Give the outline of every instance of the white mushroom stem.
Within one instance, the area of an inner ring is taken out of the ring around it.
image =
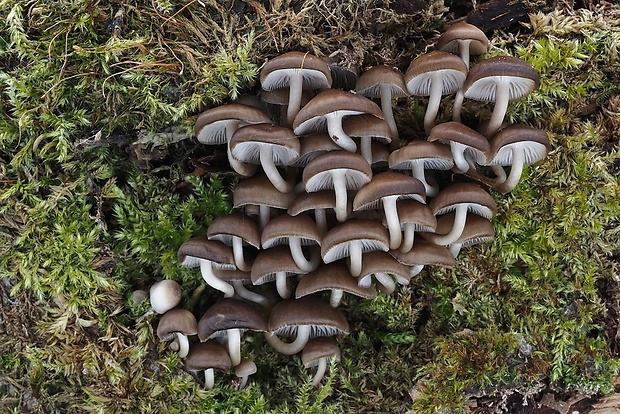
[[[336,169],[332,171],[332,175],[333,189],[335,193],[335,200],[336,204],[335,207],[336,217],[339,222],[343,222],[346,221],[348,214],[348,207],[347,209],[348,197],[346,183],[346,172],[340,169]]]
[[[232,123],[228,123],[226,127],[227,149],[227,154],[228,160],[231,166],[235,172],[245,177],[249,177],[255,174],[258,168],[258,166],[241,162],[233,157],[230,147],[230,142],[231,138],[234,133],[239,127],[240,122],[234,122]]]
[[[360,287],[367,288],[371,286],[372,284],[372,276],[373,275],[369,274],[358,279],[358,286]]]
[[[264,296],[249,290],[245,287],[242,281],[237,280],[232,282],[234,288],[237,295],[242,298],[260,305],[269,310],[272,306],[271,302]]]
[[[339,289],[333,289],[332,288],[329,302],[332,307],[336,308],[340,305],[343,295],[343,290]]]
[[[451,151],[453,158],[455,167],[459,173],[465,173],[469,170],[471,165],[465,156],[465,151],[468,147],[466,145],[452,141],[450,141],[450,145]]]
[[[278,293],[282,299],[287,299],[291,297],[292,293],[290,288],[288,285],[288,280],[286,272],[276,272],[276,276],[275,278],[276,284],[276,288]]]
[[[412,223],[405,223],[404,228],[404,233],[403,240],[400,246],[400,251],[404,253],[409,252],[413,246],[415,239],[415,230],[416,226]]]
[[[423,270],[424,266],[425,265],[414,265],[410,266],[410,277],[413,277],[417,275]]]
[[[523,171],[524,161],[524,149],[520,146],[512,146],[512,163],[509,174],[505,181],[496,187],[497,190],[502,193],[507,193],[511,191],[515,188],[519,181],[521,177]]]
[[[205,389],[210,390],[214,387],[215,381],[214,369],[213,368],[209,368],[209,369],[204,370],[205,378]]]
[[[292,355],[297,353],[301,351],[307,343],[310,337],[311,327],[306,325],[302,325],[297,328],[297,335],[294,341],[290,343],[287,343],[281,340],[277,335],[270,333],[266,333],[265,336],[266,340],[276,351],[286,355]]]
[[[175,332],[175,341],[174,343],[178,345],[178,354],[180,358],[185,358],[188,354],[190,346],[189,345],[189,341],[187,336],[181,333],[177,332]]]
[[[260,145],[260,162],[265,173],[266,173],[267,177],[277,190],[283,193],[291,192],[294,189],[295,183],[290,181],[286,181],[281,175],[276,166],[273,159],[273,151],[268,145]]]
[[[370,165],[372,165],[373,156],[372,153],[372,140],[371,136],[362,136],[360,139],[360,152],[363,157],[368,163]]]
[[[451,244],[455,242],[461,235],[465,226],[468,208],[468,203],[456,204],[454,220],[451,230],[447,234],[443,235],[436,235],[432,237],[432,242],[439,245],[446,246]]]
[[[200,259],[200,266],[201,274],[204,280],[209,286],[224,293],[225,297],[230,297],[234,296],[235,292],[234,288],[229,284],[219,279],[213,272],[212,266],[212,262],[208,260]]]
[[[349,242],[349,267],[350,273],[353,277],[357,277],[361,274],[362,262],[362,242],[359,240],[353,240]]]
[[[392,294],[395,290],[395,285],[394,281],[389,274],[383,272],[375,273],[375,277],[380,285],[379,287],[382,292],[386,294]]]
[[[497,83],[495,94],[496,100],[492,115],[485,129],[484,135],[488,138],[494,135],[500,128],[502,124],[508,107],[509,98],[510,82],[500,82]]]
[[[396,202],[399,196],[397,195],[390,195],[392,196],[383,197],[382,201],[384,213],[386,220],[390,237],[390,249],[397,249],[400,247],[402,240],[402,235],[400,222],[396,205]]]
[[[301,238],[297,237],[290,237],[289,240],[289,246],[291,253],[293,259],[295,263],[302,271],[306,272],[310,272],[314,270],[319,266],[320,262],[320,256],[314,255],[309,261],[305,256],[301,244]]]
[[[498,182],[498,183],[502,183],[506,181],[507,178],[506,173],[504,169],[501,165],[497,164],[490,165],[493,172],[494,172],[496,176],[494,180]]]
[[[455,259],[457,257],[463,245],[461,244],[463,243],[452,243],[452,244],[448,246],[449,251],[451,252]]]
[[[259,227],[261,231],[263,230],[270,220],[271,216],[271,208],[270,206],[261,204],[260,206],[259,204]]]
[[[397,126],[394,118],[392,104],[392,90],[390,85],[382,83],[380,87],[380,95],[381,107],[385,120],[389,127],[393,140],[397,140],[399,136]]]
[[[243,272],[247,272],[251,270],[251,264],[247,263],[245,259],[243,248],[243,239],[237,236],[232,235],[232,248],[236,267]]]
[[[314,210],[314,212],[315,220],[319,234],[322,236],[326,233],[328,229],[327,222],[327,214],[325,209],[323,208],[318,208]]]
[[[350,136],[347,135],[343,129],[342,124],[342,116],[331,113],[325,116],[327,124],[328,133],[331,138],[337,145],[346,150],[352,152],[356,152],[357,146]]]
[[[231,359],[232,366],[237,366],[241,361],[241,331],[238,329],[228,329],[226,332],[226,341],[229,355]]]
[[[464,91],[462,88],[457,91],[454,99],[453,108],[452,120],[456,122],[461,122],[461,118],[462,106],[464,99]]]
[[[431,197],[435,196],[439,190],[437,186],[434,186],[427,182],[425,175],[426,171],[424,167],[424,161],[419,160],[411,162],[411,166],[412,176],[422,182],[425,188],[426,196]]]
[[[294,71],[289,78],[289,99],[287,111],[287,125],[292,125],[295,117],[299,111],[301,106],[302,97],[303,91],[303,76],[301,71]]]
[[[318,386],[324,376],[325,372],[326,372],[327,362],[328,358],[320,358],[318,361],[317,370],[312,380],[312,386],[314,387]]]
[[[247,384],[249,376],[247,375],[243,375],[245,376],[241,376],[240,379],[239,389],[244,389]]]
[[[430,89],[429,100],[426,111],[424,119],[424,127],[426,134],[430,134],[431,129],[434,127],[436,119],[442,96],[443,88],[443,81],[440,72],[434,72],[431,76],[431,85]]]
[[[459,39],[457,40],[458,44],[458,47],[460,52],[460,56],[463,61],[468,68],[469,68],[470,55],[470,44],[472,41],[472,39]]]

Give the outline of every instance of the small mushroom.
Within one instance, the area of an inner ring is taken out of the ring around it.
[[[399,201],[401,202],[396,206],[401,229],[403,233],[403,238],[399,249],[403,252],[409,251],[413,247],[416,232],[434,232],[437,225],[437,221],[429,206],[413,199]],[[387,220],[384,216],[383,225],[387,227]]]
[[[455,259],[449,249],[426,240],[418,238],[411,249],[407,253],[400,250],[390,250],[389,252],[396,260],[410,268],[410,277],[413,277],[420,273],[425,265],[437,265],[447,267],[451,267],[455,266]]]
[[[341,351],[337,341],[333,338],[326,337],[324,338],[316,338],[310,339],[303,349],[301,355],[302,362],[305,368],[310,368],[316,366],[317,370],[312,380],[312,387],[319,385],[325,373],[328,364],[333,360],[339,361],[341,356]]]
[[[296,265],[304,272],[308,272],[317,268],[320,263],[320,255],[316,254],[308,260],[301,246],[320,246],[320,242],[321,236],[314,221],[306,215],[299,215],[295,216],[285,215],[281,215],[271,220],[264,228],[261,238],[262,248],[268,249],[281,244],[288,245],[293,259]]]
[[[252,281],[254,285],[260,285],[275,281],[277,290],[281,298],[288,299],[292,294],[291,288],[289,287],[288,278],[306,273],[295,262],[290,249],[286,246],[277,246],[266,250],[261,250],[254,262],[251,272]]]
[[[248,262],[244,253],[244,246],[250,246],[256,249],[260,249],[260,232],[257,224],[251,218],[239,213],[234,213],[220,216],[215,218],[207,230],[207,239],[220,241],[232,247],[236,267],[240,270],[246,272],[250,271],[251,263]]]
[[[149,290],[150,303],[153,310],[159,314],[163,314],[177,306],[180,302],[182,297],[182,288],[175,280],[165,279],[167,280],[162,280],[153,284]]]
[[[437,44],[437,49],[459,55],[467,67],[469,65],[470,55],[480,55],[487,52],[489,41],[484,32],[477,27],[464,21],[459,21],[449,26],[447,30],[439,37]]]
[[[269,332],[265,334],[267,342],[277,351],[286,355],[292,355],[301,351],[307,343],[310,338],[321,336],[349,335],[349,324],[339,311],[317,297],[307,296],[302,298],[285,300],[276,304],[272,310],[269,320]],[[289,343],[283,341],[277,336],[293,337],[293,341]]]
[[[364,262],[358,280],[358,285],[364,287],[370,287],[372,284],[372,277],[373,275],[379,284],[378,288],[386,294],[392,294],[396,287],[393,278],[400,284],[404,286],[408,285],[411,277],[409,267],[395,260],[389,253],[382,251],[374,251],[365,255]]]
[[[173,341],[177,341],[179,346],[178,353],[179,357],[184,358],[188,355],[189,349],[189,344],[188,335],[197,335],[197,322],[195,316],[189,311],[185,309],[175,308],[164,313],[158,323],[157,332],[158,338],[162,341],[168,342]]]
[[[191,239],[182,244],[178,251],[178,261],[181,266],[188,267],[200,267],[202,277],[209,286],[224,293],[226,297],[232,297],[235,292],[233,287],[229,284],[218,279],[213,271],[213,267],[217,267],[223,269],[236,270],[232,249],[221,242],[213,240],[209,240],[206,236],[199,236]]]
[[[238,388],[243,389],[247,384],[249,376],[255,374],[257,371],[257,367],[253,360],[249,359],[243,359],[234,369],[235,374],[240,380]]]
[[[475,162],[482,164],[486,162],[490,149],[489,142],[483,135],[468,127],[458,122],[452,121],[436,125],[430,132],[428,139],[429,143],[437,141],[449,146],[454,162],[455,167],[459,173],[466,173]]]
[[[351,117],[343,122],[343,129],[349,136],[360,140],[359,151],[369,164],[373,165],[373,148],[372,143],[377,142],[383,145],[391,144],[393,135],[388,125],[384,120],[371,115],[358,115],[360,116]]]
[[[321,190],[314,192],[302,192],[295,198],[288,208],[287,213],[292,216],[296,216],[300,214],[309,212],[313,213],[319,234],[322,236],[328,231],[328,211],[333,211],[336,207],[336,197],[334,191],[328,190]],[[346,207],[345,216],[349,213],[348,204]]]
[[[233,194],[233,208],[245,207],[245,215],[259,215],[259,229],[263,229],[269,221],[272,214],[272,210],[286,210],[295,198],[295,194],[291,192],[287,193],[283,193],[276,189],[266,176],[262,175],[258,175],[247,179],[241,180],[237,185]]]
[[[215,341],[207,341],[193,344],[185,360],[185,366],[188,371],[204,371],[205,379],[205,389],[209,390],[213,388],[215,380],[214,375],[214,370],[219,370],[227,373],[231,368],[231,360],[224,346]]]
[[[494,237],[494,229],[492,223],[486,218],[476,215],[472,215],[467,221],[460,237],[453,243],[448,246],[449,250],[456,259],[457,256],[462,248],[491,241]],[[440,234],[448,232],[450,229],[454,220],[454,213],[450,213],[441,217],[438,221],[436,232]]]

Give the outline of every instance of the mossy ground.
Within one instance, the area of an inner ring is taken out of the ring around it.
[[[506,197],[495,194],[500,210],[493,222],[498,236],[492,244],[464,251],[455,270],[428,269],[397,294],[372,301],[351,301],[343,308],[354,330],[343,342],[343,356],[324,387],[312,391],[300,361],[272,353],[260,337],[247,336],[243,352],[254,357],[260,370],[246,390],[234,390],[231,376],[220,376],[216,390],[205,392],[176,356],[153,338],[154,318],[127,301],[132,291],[169,277],[182,283],[186,299],[198,315],[217,297],[202,287],[194,272],[176,266],[176,249],[186,238],[204,232],[213,218],[230,210],[230,190],[235,183],[217,151],[197,145],[191,137],[192,122],[200,111],[254,90],[260,65],[267,59],[287,50],[307,50],[321,56],[337,53],[344,62],[365,67],[383,62],[403,68],[435,41],[444,22],[469,12],[469,3],[384,1],[188,1],[162,0],[121,2],[0,0],[0,237],[0,405],[1,412],[308,412],[434,412],[443,407],[464,412],[470,398],[483,395],[501,407],[516,393],[531,403],[544,388],[558,392],[611,393],[619,366],[620,148],[620,10],[602,1],[585,8],[573,3],[559,3],[557,11],[538,3],[526,24],[494,32],[491,54],[510,53],[531,63],[542,76],[541,89],[511,107],[509,118],[548,130],[554,147],[544,162],[527,170],[519,187]],[[412,99],[400,101],[396,113],[406,138],[420,136],[421,105]],[[487,117],[490,108],[469,103],[464,118]],[[491,412],[483,405],[472,410]]]

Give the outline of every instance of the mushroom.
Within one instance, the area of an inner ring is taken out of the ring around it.
[[[244,207],[246,215],[251,215],[255,214],[259,215],[259,229],[263,229],[270,220],[272,211],[274,209],[286,210],[292,202],[295,196],[292,192],[286,193],[282,193],[276,189],[266,176],[262,175],[258,175],[247,179],[241,180],[237,185],[233,193],[233,208]]]
[[[350,262],[350,272],[352,276],[357,277],[360,275],[362,264],[362,254],[369,251],[380,250],[387,251],[389,248],[389,236],[387,230],[379,222],[367,219],[353,218],[332,228],[324,235],[321,246],[321,255],[325,264],[327,264],[343,258],[348,257]]]
[[[224,346],[215,341],[207,341],[193,344],[185,360],[185,366],[187,370],[194,371],[204,371],[205,379],[205,389],[209,390],[214,387],[214,369],[226,372],[231,369],[231,360]]]
[[[460,237],[453,243],[448,246],[449,251],[456,259],[462,247],[466,247],[487,242],[493,240],[494,236],[494,229],[490,221],[486,218],[476,215],[472,215],[467,221]],[[436,232],[440,234],[448,232],[454,220],[454,213],[450,213],[441,217],[438,221]]]
[[[413,246],[415,239],[415,232],[434,232],[437,225],[437,220],[429,206],[414,199],[400,201],[396,207],[401,229],[403,233],[403,238],[399,248],[403,252],[409,251]],[[387,220],[384,216],[383,223],[384,226],[388,226]]]
[[[428,96],[429,100],[424,119],[424,129],[428,135],[435,124],[436,119],[442,95],[451,94],[459,90],[465,81],[468,70],[462,59],[447,52],[439,51],[434,51],[424,54],[413,60],[405,73],[405,83],[410,94],[416,96]]]
[[[314,221],[306,215],[299,215],[295,216],[285,215],[281,215],[271,220],[265,227],[261,237],[261,241],[263,249],[268,249],[281,244],[288,245],[293,259],[296,265],[304,272],[308,272],[317,268],[320,263],[320,255],[314,255],[311,259],[307,259],[301,246],[320,246],[320,242],[321,236]]]
[[[412,172],[412,176],[421,181],[425,188],[426,196],[431,197],[435,196],[439,192],[439,188],[436,184],[430,184],[426,178],[426,170],[450,170],[454,165],[454,161],[450,149],[445,145],[436,142],[420,141],[411,141],[407,145],[396,150],[391,153],[388,159],[388,164],[390,169],[410,169]]]
[[[470,55],[480,55],[487,52],[489,41],[484,32],[477,27],[464,21],[460,21],[451,25],[439,38],[437,42],[437,49],[455,54],[460,56],[466,66],[469,66]]]
[[[191,239],[182,244],[178,250],[178,261],[181,266],[188,267],[200,267],[202,277],[209,286],[224,293],[226,297],[232,297],[235,292],[233,287],[229,284],[220,280],[213,272],[213,267],[224,269],[232,270],[236,269],[232,249],[221,242],[213,240],[209,240],[206,236],[199,236]]]
[[[299,138],[301,146],[299,158],[291,165],[298,167],[305,167],[311,160],[324,153],[341,149],[327,134],[322,133],[318,134],[307,135]]]
[[[262,89],[269,91],[277,89],[289,88],[289,95],[287,113],[287,120],[288,126],[292,124],[300,109],[303,91],[305,89],[323,89],[330,88],[332,84],[332,80],[330,70],[325,62],[312,54],[294,51],[286,53],[271,60],[266,63],[261,70],[260,75],[260,81]]]
[[[372,171],[370,166],[361,155],[344,151],[332,151],[321,155],[312,160],[306,167],[303,172],[303,181],[307,192],[314,192],[330,188],[334,190],[336,203],[335,209],[337,220],[341,222],[346,220],[348,213],[347,190],[357,190],[372,179]]]
[[[449,245],[455,242],[460,236],[466,223],[467,213],[470,212],[489,219],[495,214],[497,208],[494,199],[484,190],[477,185],[469,183],[455,183],[443,189],[436,197],[432,199],[429,205],[436,216],[455,211],[453,226],[446,234],[439,234],[423,233],[424,236],[436,244],[443,245]]]
[[[304,192],[299,194],[293,201],[286,212],[293,217],[305,212],[313,212],[318,231],[320,235],[324,235],[327,231],[328,227],[327,211],[335,210],[336,204],[336,197],[334,191],[328,190],[322,190],[310,193]],[[346,207],[345,216],[349,213],[348,204]]]
[[[410,277],[413,277],[420,273],[425,265],[436,265],[448,267],[453,267],[456,263],[454,257],[448,248],[436,244],[424,239],[418,238],[411,249],[407,253],[400,250],[390,250],[389,254],[402,264],[410,267]]]
[[[357,94],[339,90],[329,89],[320,93],[309,102],[297,115],[293,123],[293,129],[295,134],[300,135],[306,135],[312,133],[327,131],[332,140],[343,149],[352,152],[356,151],[357,146],[353,140],[343,131],[342,122],[344,117],[355,115],[368,114],[375,116],[379,118],[384,118],[379,106],[367,98]]]
[[[383,120],[372,115],[358,115],[360,116],[351,117],[343,122],[343,128],[346,134],[352,137],[359,137],[360,141],[360,153],[371,166],[373,163],[373,156],[372,145],[373,141],[386,145],[392,143],[392,134],[387,123]]]
[[[180,302],[182,297],[182,288],[176,281],[168,279],[166,280],[162,280],[153,284],[149,291],[150,303],[153,310],[154,311],[159,314],[163,314],[177,306]]]
[[[400,247],[402,240],[401,226],[398,215],[397,204],[397,200],[412,199],[424,203],[426,198],[424,185],[417,179],[400,173],[388,171],[375,175],[369,183],[360,188],[353,201],[353,210],[356,211],[382,208],[389,232],[390,242],[390,249],[395,249]]]
[[[486,102],[495,102],[493,113],[483,133],[487,137],[493,136],[500,128],[504,119],[509,101],[522,97],[532,92],[539,86],[540,78],[537,72],[527,63],[517,58],[509,56],[496,56],[485,60],[473,66],[468,75],[463,87],[465,98]]]
[[[449,145],[457,172],[462,173],[468,172],[473,162],[484,164],[488,156],[490,149],[489,142],[483,135],[464,125],[458,122],[452,121],[436,125],[430,132],[428,139],[429,143],[437,141],[444,144]]]
[[[317,297],[307,296],[299,299],[283,300],[275,305],[269,317],[269,332],[265,334],[266,340],[276,351],[286,355],[292,355],[301,351],[307,343],[310,338],[321,336],[349,335],[349,325],[342,313]],[[292,342],[288,343],[281,340],[278,335],[295,338]]]
[[[287,246],[277,246],[266,250],[261,250],[254,262],[251,272],[252,281],[254,285],[260,285],[274,281],[276,282],[276,287],[279,295],[284,299],[291,297],[292,292],[288,284],[287,278],[305,273],[295,262],[292,256],[291,251]]]
[[[500,130],[490,141],[490,159],[486,165],[498,166],[493,170],[505,179],[494,186],[496,190],[504,194],[508,193],[514,189],[518,183],[522,173],[524,164],[532,164],[541,161],[546,155],[551,146],[546,132],[542,130],[528,126],[519,124],[515,124]],[[507,179],[501,166],[510,166],[510,172]]]
[[[314,271],[304,275],[301,279],[295,291],[295,297],[298,299],[318,292],[327,290],[331,291],[329,303],[333,307],[339,307],[344,293],[350,294],[367,299],[375,298],[376,294],[375,288],[367,287],[363,287],[359,286],[356,279],[351,276],[347,267],[344,261],[339,261],[332,263],[323,265]]]
[[[387,123],[393,139],[398,139],[398,129],[394,118],[392,104],[392,99],[407,96],[409,95],[404,80],[404,75],[396,68],[385,65],[379,65],[366,70],[358,79],[356,85],[356,92],[361,95],[371,98],[380,98],[382,112]]]
[[[243,359],[234,369],[235,374],[240,380],[238,388],[243,389],[247,385],[248,377],[256,373],[257,371],[257,367],[253,360],[249,359]]]
[[[317,370],[312,380],[312,387],[317,386],[321,381],[325,373],[328,362],[329,363],[333,360],[339,361],[341,356],[341,350],[335,338],[325,337],[310,339],[303,349],[301,355],[302,362],[305,368],[309,368],[317,366]]]
[[[251,263],[248,263],[244,252],[244,246],[250,246],[256,249],[260,249],[260,233],[257,223],[250,218],[240,213],[234,213],[216,217],[207,230],[207,239],[220,241],[232,247],[233,254],[236,267],[240,270],[246,272],[250,271]]]
[[[233,135],[230,142],[230,149],[234,158],[242,162],[260,165],[271,183],[281,192],[286,193],[293,190],[294,184],[292,175],[287,182],[278,171],[277,166],[288,166],[300,156],[300,143],[298,138],[289,128],[266,124],[258,124],[239,128]]]
[[[229,355],[233,366],[237,366],[241,360],[241,335],[248,330],[259,332],[267,332],[267,322],[263,315],[251,305],[238,299],[226,298],[218,301],[207,310],[198,322],[198,327],[197,331],[200,341],[204,342],[210,339],[222,339],[226,342]]]
[[[260,109],[237,103],[232,104],[222,105],[205,111],[198,116],[195,126],[195,131],[198,141],[203,144],[214,145],[227,144],[227,149],[228,159],[233,169],[239,174],[246,177],[254,175],[258,168],[254,166],[241,163],[233,158],[230,152],[229,142],[233,134],[239,127],[250,124],[267,123],[271,122],[269,116]]]
[[[373,251],[365,255],[364,262],[359,276],[357,280],[358,285],[362,287],[370,287],[373,274],[379,284],[379,289],[388,295],[393,293],[395,289],[395,284],[392,276],[395,278],[396,282],[402,285],[408,285],[411,277],[409,267],[399,262],[388,253],[383,251]]]
[[[195,335],[197,332],[197,323],[196,319],[192,313],[185,309],[176,308],[170,310],[163,314],[158,324],[157,331],[158,338],[162,341],[169,342],[174,340],[178,342],[179,347],[178,352],[179,357],[184,358],[188,355],[189,349],[189,344],[188,335]]]

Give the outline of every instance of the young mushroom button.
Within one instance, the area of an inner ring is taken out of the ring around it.
[[[309,341],[303,349],[301,355],[302,362],[305,368],[310,368],[316,366],[317,370],[312,381],[312,386],[317,386],[320,382],[324,375],[328,364],[332,360],[340,361],[341,351],[336,339],[327,337],[328,338],[314,338]]]
[[[206,342],[202,342],[192,345],[190,351],[185,359],[185,366],[188,371],[204,371],[205,379],[205,389],[209,390],[214,387],[214,370],[226,372],[231,369],[231,360],[224,346],[215,341],[210,341]]]
[[[326,63],[312,54],[293,51],[286,53],[267,62],[263,67],[260,74],[260,82],[263,89],[268,91],[279,89],[289,88],[289,102],[287,112],[287,119],[288,125],[292,125],[293,121],[300,109],[302,97],[302,93],[304,89],[326,89],[331,87],[332,81],[330,70]]]
[[[154,311],[159,314],[162,314],[174,308],[180,303],[182,296],[182,288],[175,280],[162,280],[152,285],[149,291],[150,301],[151,306]]]

